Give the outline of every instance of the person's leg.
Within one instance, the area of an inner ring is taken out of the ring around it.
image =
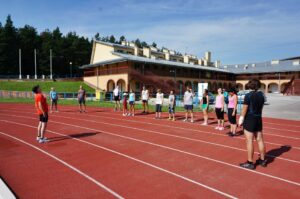
[[[184,121],[187,121],[188,117],[188,110],[186,108],[185,119]]]
[[[191,122],[194,122],[194,118],[193,109],[191,109],[190,112],[191,118]]]
[[[232,132],[235,136],[236,132],[237,126],[238,125],[234,124],[232,126]]]
[[[58,103],[56,99],[55,106],[55,111],[57,112],[58,111],[57,104]]]
[[[41,136],[41,139],[44,139],[46,127],[47,127],[47,122],[41,122],[41,132],[40,130],[41,134],[40,138]]]
[[[144,101],[142,102],[143,108],[143,113],[147,112],[146,111],[146,102]]]
[[[262,132],[257,132],[256,140],[257,140],[258,147],[260,155],[260,159],[263,160],[265,159],[265,152],[266,154],[265,150],[265,146],[263,138],[263,136]]]
[[[133,104],[133,117],[135,114],[135,104]]]
[[[51,99],[51,107],[50,110],[52,114],[53,111],[53,101]]]
[[[114,112],[115,111],[117,110],[117,100],[115,100]]]
[[[246,130],[244,130],[245,138],[246,138],[247,152],[247,159],[249,162],[253,162],[254,147],[253,146],[253,136],[254,138],[253,134],[255,134]]]
[[[150,112],[149,111],[149,105],[147,100],[146,105],[146,109],[147,107],[146,113]]]
[[[84,99],[83,104],[84,108],[84,112],[86,112],[86,103]]]
[[[38,140],[41,136],[41,132],[42,124],[41,120],[38,125],[37,132],[37,138]]]

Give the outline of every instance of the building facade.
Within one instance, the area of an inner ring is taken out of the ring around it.
[[[210,52],[206,52],[202,59],[192,55],[183,55],[172,50],[165,49],[158,49],[154,47],[150,47],[138,48],[134,43],[122,42],[122,44],[115,44],[104,42],[94,41],[90,64],[81,67],[84,71],[84,81],[92,87],[109,92],[111,92],[117,84],[123,91],[132,90],[136,92],[140,91],[144,84],[151,92],[155,92],[156,88],[161,88],[164,92],[168,92],[173,89],[177,93],[182,91],[187,86],[191,86],[196,92],[198,83],[205,82],[209,84],[209,90],[216,91],[219,87],[227,89],[227,88],[236,87],[240,89],[246,89],[246,84],[250,78],[257,78],[261,80],[263,84],[261,89],[266,92],[279,92],[288,90],[288,87],[293,86],[294,80],[300,79],[300,72],[299,59],[292,59],[251,64],[221,66],[219,61],[212,62]]]

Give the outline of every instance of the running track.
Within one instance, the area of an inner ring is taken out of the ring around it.
[[[255,171],[243,169],[236,165],[246,160],[245,141],[243,136],[229,138],[226,134],[228,130],[220,132],[214,129],[215,123],[214,115],[210,115],[210,126],[199,126],[202,121],[202,114],[196,113],[196,123],[192,124],[180,121],[166,121],[167,114],[163,114],[164,119],[158,120],[153,119],[154,115],[137,115],[133,117],[123,117],[120,112],[114,112],[110,109],[102,108],[89,108],[88,113],[82,114],[78,112],[76,107],[68,106],[61,106],[59,113],[50,114],[47,136],[51,141],[46,144],[39,144],[35,141],[37,120],[33,105],[1,103],[0,108],[0,175],[20,198],[138,198],[287,198],[291,199],[300,197],[300,121],[295,121],[264,118],[264,132],[270,164],[265,168],[258,167]],[[178,120],[183,116],[178,113]]]

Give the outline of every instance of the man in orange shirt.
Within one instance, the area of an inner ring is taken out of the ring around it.
[[[44,143],[49,141],[44,137],[44,136],[47,125],[48,119],[48,105],[46,99],[46,98],[43,94],[41,89],[38,84],[37,86],[33,87],[33,89],[32,90],[35,95],[35,108],[36,106],[37,113],[39,116],[39,123],[38,128],[37,141],[40,143]]]

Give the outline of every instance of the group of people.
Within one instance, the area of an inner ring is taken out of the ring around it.
[[[218,123],[216,129],[220,130],[224,130],[224,115],[226,109],[230,125],[230,132],[227,134],[232,137],[236,135],[237,126],[243,126],[247,147],[247,161],[240,164],[241,167],[249,169],[255,169],[256,165],[267,166],[267,161],[265,157],[265,146],[262,131],[262,111],[264,103],[264,96],[262,92],[258,90],[260,87],[260,81],[255,79],[249,81],[248,86],[251,92],[245,95],[243,108],[238,121],[236,120],[238,98],[235,89],[228,90],[228,93],[220,88],[219,87],[215,102],[215,112]],[[40,87],[37,84],[32,90],[35,95],[35,104],[39,120],[37,131],[37,141],[40,143],[48,142],[47,138],[44,136],[48,120],[48,107],[47,100]],[[187,86],[183,99],[184,108],[186,109],[184,122],[188,122],[188,116],[190,116],[190,122],[194,122],[193,108],[193,103],[195,95],[191,88]],[[125,93],[123,95],[123,116],[135,116],[135,103],[136,97],[132,89],[129,94]],[[209,95],[208,90],[205,89],[200,103],[203,113],[204,121],[201,125],[208,125]],[[156,94],[155,103],[155,119],[160,119],[161,117],[162,107],[164,103],[164,95],[160,89],[158,89]],[[171,89],[168,99],[169,120],[175,121],[175,113],[176,99],[173,91]],[[78,94],[79,112],[86,112],[86,107],[85,103],[86,97],[86,92],[81,85]],[[148,113],[149,109],[148,101],[149,99],[149,92],[144,85],[141,95],[143,106],[143,113]],[[54,109],[58,113],[57,105],[58,95],[54,88],[51,88],[50,96],[51,104],[51,113]],[[113,92],[115,103],[115,111],[120,110],[121,93],[118,87],[116,87]],[[254,153],[253,140],[255,138],[258,144],[259,154],[259,158],[254,164],[253,157]],[[127,109],[127,105],[128,101],[130,106],[129,111]]]

